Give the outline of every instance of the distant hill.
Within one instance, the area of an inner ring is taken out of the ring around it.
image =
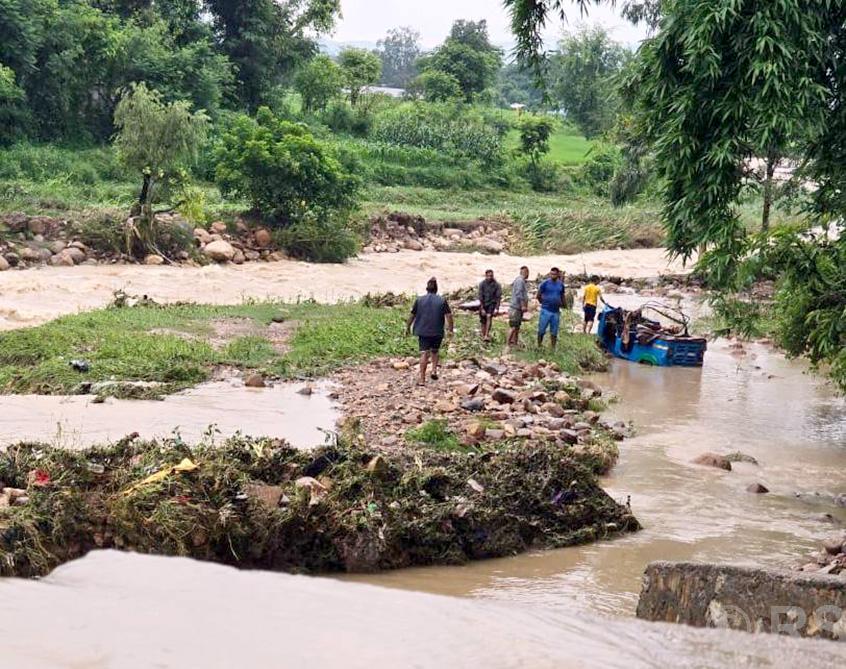
[[[328,39],[320,39],[318,43],[321,51],[332,57],[337,56],[345,47],[352,47],[370,50],[376,50],[378,44],[374,41],[368,41],[362,40],[341,42]]]

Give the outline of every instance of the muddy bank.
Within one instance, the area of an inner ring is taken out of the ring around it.
[[[841,644],[649,623],[635,620],[615,621],[516,603],[502,604],[441,597],[289,575],[239,571],[215,564],[200,564],[190,560],[99,551],[63,567],[41,581],[0,580],[0,646],[10,666],[44,669],[60,666],[144,669],[151,666],[208,668],[306,666],[318,669],[342,666],[357,669],[390,669],[408,666],[431,668],[481,666],[495,668],[562,669],[599,666],[610,669],[697,668],[800,666],[829,667],[846,665],[846,647]]]
[[[46,267],[32,271],[0,273],[0,330],[36,325],[66,314],[103,307],[112,301],[114,292],[120,290],[139,295],[147,295],[159,302],[185,301],[218,304],[235,304],[247,299],[285,299],[312,298],[323,303],[362,297],[369,293],[417,293],[422,291],[428,278],[433,275],[438,277],[442,291],[458,290],[478,281],[486,269],[493,268],[502,282],[511,282],[521,265],[528,265],[533,275],[556,265],[569,272],[634,277],[650,277],[684,270],[679,263],[668,264],[664,249],[638,249],[626,251],[600,251],[570,256],[533,256],[529,257],[429,251],[365,254],[342,265],[322,265],[292,261],[235,265],[211,265],[197,268],[164,266],[108,265],[65,267]]]
[[[243,567],[290,571],[369,571],[425,564],[450,564],[517,553],[527,549],[570,545],[617,535],[640,528],[630,510],[610,499],[584,464],[555,447],[511,447],[481,454],[416,450],[386,455],[362,447],[330,446],[310,452],[294,449],[279,440],[233,438],[225,443],[190,446],[181,440],[145,443],[131,437],[107,448],[78,451],[23,444],[0,451],[0,575],[39,576],[96,548],[118,548],[143,553],[186,556]]]

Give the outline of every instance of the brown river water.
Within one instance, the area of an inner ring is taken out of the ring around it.
[[[437,276],[443,292],[463,288],[481,279],[486,269],[494,269],[502,281],[512,281],[522,264],[528,265],[533,275],[548,271],[554,264],[569,272],[591,272],[636,278],[683,270],[679,263],[668,264],[663,249],[598,251],[570,256],[537,256],[524,258],[505,255],[485,256],[479,254],[402,251],[398,253],[369,254],[340,265],[324,265],[297,262],[249,263],[242,265],[210,265],[202,268],[152,267],[133,265],[103,265],[62,268],[49,267],[0,273],[0,330],[39,324],[62,315],[104,306],[112,300],[114,291],[122,289],[131,294],[147,295],[160,302],[190,301],[220,304],[237,304],[246,299],[282,299],[313,298],[324,303],[360,297],[368,293],[400,293],[423,292],[427,278]]]
[[[604,487],[621,502],[628,498],[645,529],[623,539],[454,567],[426,568],[342,578],[307,578],[232,569],[189,561],[99,552],[63,567],[41,582],[0,580],[0,650],[13,667],[277,667],[281,666],[348,667],[749,667],[846,667],[846,644],[643,623],[632,618],[644,566],[652,560],[700,560],[790,567],[819,544],[846,515],[825,496],[846,492],[846,402],[801,362],[789,362],[766,345],[747,345],[742,355],[723,340],[711,344],[703,369],[660,369],[616,361],[596,380],[619,397],[607,414],[634,422],[639,434],[621,444],[621,458]],[[321,392],[304,399],[289,385],[255,392],[225,384],[209,384],[162,402],[85,405],[82,398],[0,398],[0,439],[40,437],[75,446],[117,436],[145,421],[152,436],[178,426],[187,439],[214,421],[225,435],[249,421],[251,429],[289,437],[302,427],[304,443],[322,427],[330,427],[334,409]],[[191,280],[159,282],[157,268],[73,268],[118,274],[81,274],[82,286],[96,285],[101,305],[123,271],[163,289],[146,291],[155,299],[238,300],[206,284],[207,270],[169,270]],[[0,275],[0,286],[33,322],[92,305],[87,296],[65,306],[48,294],[63,282],[59,273],[48,270]],[[689,461],[704,451],[737,451],[756,457],[759,465],[737,464],[730,473],[696,466]],[[368,289],[412,290],[427,273],[437,273],[462,286],[448,256],[437,269],[406,266],[409,276],[390,274],[397,283]],[[319,285],[292,275],[250,290]],[[352,273],[352,282],[368,287],[382,268]],[[762,482],[772,493],[758,496],[744,491],[749,482]],[[34,275],[32,302],[22,298],[23,277]],[[503,259],[477,258],[473,261],[507,272]],[[338,287],[344,285],[336,267],[327,269]],[[227,280],[235,281],[241,268],[225,269]]]

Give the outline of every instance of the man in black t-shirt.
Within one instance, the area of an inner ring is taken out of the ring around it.
[[[410,334],[413,323],[413,332],[418,338],[421,356],[420,361],[418,385],[425,385],[427,367],[431,357],[432,367],[431,379],[438,380],[439,353],[445,333],[445,321],[449,329],[449,334],[453,335],[454,327],[453,316],[449,305],[445,299],[437,294],[438,289],[437,280],[433,277],[427,282],[426,295],[418,297],[415,301],[406,324],[406,337]]]

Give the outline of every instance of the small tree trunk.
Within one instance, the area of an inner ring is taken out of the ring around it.
[[[769,228],[773,195],[774,172],[778,159],[773,156],[768,156],[766,162],[766,169],[763,193],[763,199],[762,220],[761,225],[762,231],[766,232]]]

